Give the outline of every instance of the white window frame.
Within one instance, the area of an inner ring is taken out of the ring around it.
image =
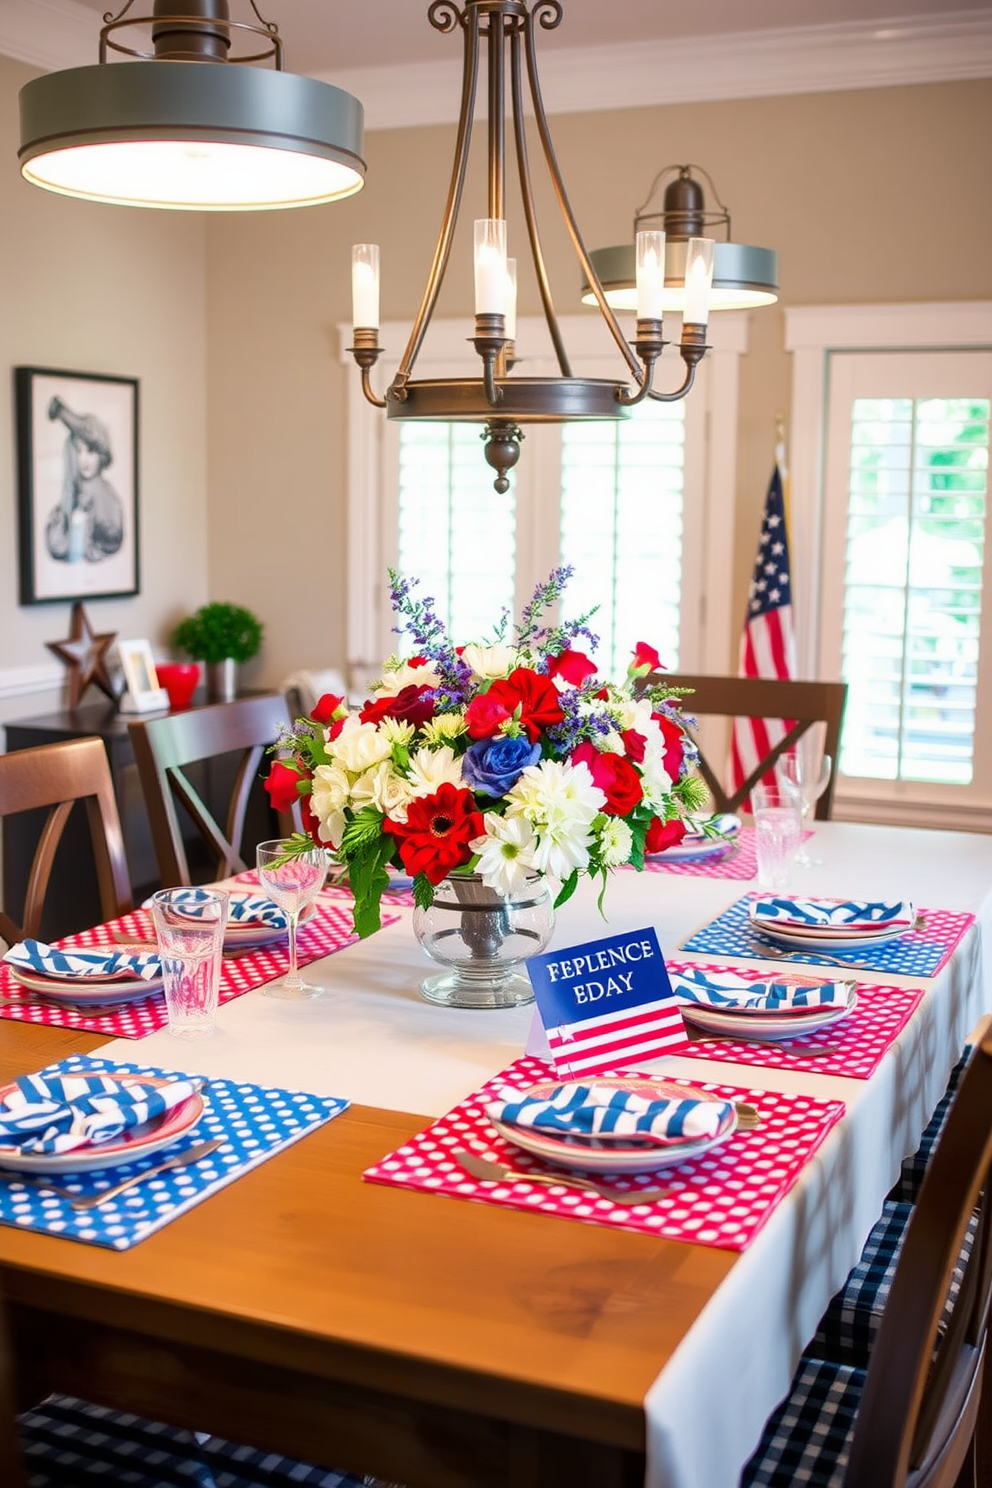
[[[821,677],[822,597],[825,582],[839,582],[841,577],[824,574],[823,545],[831,359],[838,354],[867,352],[992,350],[992,301],[798,307],[787,310],[785,344],[793,359],[790,468],[791,482],[791,558],[797,598],[794,608],[799,676]],[[972,830],[992,830],[992,806],[950,798],[948,788],[921,788],[914,782],[841,783],[835,796],[835,817]],[[983,608],[983,656],[992,648],[992,608]],[[986,591],[992,595],[992,577]]]
[[[698,519],[686,523],[681,669],[720,673],[732,670],[732,618],[730,610],[733,572],[739,363],[748,348],[749,315],[734,313],[715,316],[708,335],[711,346],[686,402],[686,506]],[[385,574],[395,557],[398,426],[365,400],[350,352],[351,327],[338,325],[340,360],[347,368],[348,461],[347,665],[350,686],[360,689],[380,668],[383,656],[395,647]],[[527,430],[517,471],[519,554],[557,552],[559,512],[539,494],[558,483],[553,425]],[[623,375],[620,355],[598,317],[577,315],[559,320],[575,375]],[[462,375],[478,361],[467,347],[464,320],[434,321],[415,366],[418,377]],[[541,317],[520,317],[517,329],[517,353],[530,375],[556,375],[546,325]],[[391,380],[410,332],[408,323],[387,323],[380,327],[380,344],[387,348],[374,371],[374,385],[381,391]],[[668,351],[655,379],[661,389],[678,384],[684,368],[680,358]],[[545,572],[527,573],[525,562],[518,562],[518,608]],[[680,332],[678,316],[666,321],[666,334],[677,343]]]

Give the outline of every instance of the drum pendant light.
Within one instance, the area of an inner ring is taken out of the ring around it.
[[[644,202],[634,217],[634,235],[653,224],[663,228],[666,236],[664,310],[680,312],[684,304],[687,244],[690,238],[704,232],[724,232],[725,238],[715,240],[713,278],[710,299],[710,311],[753,308],[774,303],[778,297],[778,259],[775,250],[730,241],[730,214],[720,201],[710,176],[698,165],[668,165],[658,173]],[[607,300],[614,309],[634,310],[637,303],[634,242],[590,251],[589,255]],[[664,191],[662,211],[647,211],[663,180],[674,175]],[[594,306],[598,300],[587,276],[581,287],[582,303]],[[707,181],[718,210],[708,210],[703,189],[693,172]]]
[[[101,27],[98,65],[38,76],[20,91],[21,171],[27,181],[59,193],[106,203],[210,211],[264,210],[320,204],[353,194],[364,185],[363,110],[359,100],[337,87],[282,70],[282,42],[275,24],[264,21],[251,0],[254,23],[231,21],[227,0],[154,0],[153,16],[128,16],[133,0]],[[141,47],[132,28],[150,29],[150,49]],[[110,62],[111,51],[133,60]]]

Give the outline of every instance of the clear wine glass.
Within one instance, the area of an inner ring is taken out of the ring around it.
[[[297,930],[300,915],[304,908],[315,900],[323,886],[329,865],[329,857],[326,849],[315,847],[306,852],[289,854],[291,843],[287,840],[275,839],[257,845],[256,858],[260,885],[271,900],[281,908],[287,916],[289,941],[289,968],[286,974],[263,988],[264,995],[284,999],[315,998],[325,990],[320,985],[304,982],[299,972],[297,958]]]
[[[831,757],[816,750],[800,747],[781,756],[776,766],[776,774],[782,789],[796,798],[800,804],[803,827],[812,816],[813,808],[829,783],[832,767]],[[794,860],[796,866],[809,867],[822,863],[822,859],[811,857],[802,842]]]

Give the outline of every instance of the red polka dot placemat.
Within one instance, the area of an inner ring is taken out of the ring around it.
[[[106,1010],[69,1008],[28,992],[15,981],[8,966],[0,965],[0,1018],[94,1031],[111,1037],[142,1038],[167,1025],[164,994],[159,992],[121,1008]],[[219,1000],[223,1004],[281,975],[288,967],[288,946],[283,940],[252,951],[226,957],[222,963]],[[317,912],[298,929],[298,962],[302,967],[355,941],[351,912],[347,905],[320,901]],[[58,941],[59,946],[112,946],[114,930],[142,939],[155,939],[150,914],[139,909],[116,920]],[[400,916],[383,913],[383,924],[392,923]]]
[[[844,1020],[816,1032],[778,1042],[749,1042],[726,1036],[712,1036],[687,1024],[690,1037],[713,1038],[713,1042],[699,1042],[679,1051],[679,1057],[728,1061],[768,1068],[792,1069],[866,1080],[872,1075],[891,1044],[907,1024],[924,996],[922,989],[906,989],[883,985],[858,985],[856,1006]],[[770,974],[754,968],[734,967],[735,974],[751,981],[767,980]],[[688,963],[665,962],[671,971],[688,971]],[[703,963],[692,963],[699,969],[716,972],[726,969]],[[740,1018],[742,1036],[746,1030],[746,1018]]]
[[[527,1182],[528,1171],[557,1171],[502,1140],[485,1115],[486,1107],[506,1087],[521,1089],[555,1077],[550,1064],[524,1056],[436,1122],[365,1172],[364,1177],[371,1181],[559,1216],[730,1250],[743,1250],[749,1245],[843,1113],[845,1103],[716,1083],[681,1080],[677,1083],[757,1106],[761,1121],[754,1130],[740,1131],[710,1152],[651,1174],[608,1177],[597,1174],[597,1181],[617,1194],[617,1201],[569,1186],[569,1172],[561,1170],[561,1186]],[[494,1182],[472,1178],[452,1155],[460,1148],[513,1167],[517,1178]],[[629,1199],[638,1189],[665,1189],[664,1196],[646,1204],[632,1204]]]

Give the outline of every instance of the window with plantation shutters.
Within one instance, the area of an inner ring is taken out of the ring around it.
[[[831,359],[823,521],[821,675],[842,675],[849,688],[840,759],[841,786],[863,797],[908,802],[992,804],[992,589],[987,551],[988,472],[992,397],[992,354],[983,351],[921,352],[835,354]]]
[[[576,570],[565,595],[565,619],[596,611],[589,625],[600,641],[596,656],[603,675],[623,675],[636,642],[649,637],[671,669],[679,665],[685,436],[684,405],[648,405],[636,408],[630,420],[621,424],[592,422],[564,425],[560,435],[559,555],[548,554],[547,570],[560,560]],[[454,636],[487,636],[504,607],[513,609],[515,586],[515,480],[507,496],[494,502],[491,475],[479,459],[479,433],[473,426],[434,424],[401,426],[399,449],[399,565],[404,574],[417,574]]]
[[[484,459],[477,425],[409,423],[400,427],[398,471],[398,567],[403,574],[419,576],[422,594],[433,596],[452,637],[487,637],[504,609],[513,609],[516,544],[515,488],[498,501],[493,499],[492,474]]]
[[[622,424],[582,423],[564,426],[561,445],[561,559],[576,569],[566,597],[568,619],[600,606],[591,626],[600,637],[599,664],[606,676],[622,676],[637,641],[650,640],[671,670],[679,666],[682,592],[685,467],[685,405],[648,403],[637,406],[630,421]]]

